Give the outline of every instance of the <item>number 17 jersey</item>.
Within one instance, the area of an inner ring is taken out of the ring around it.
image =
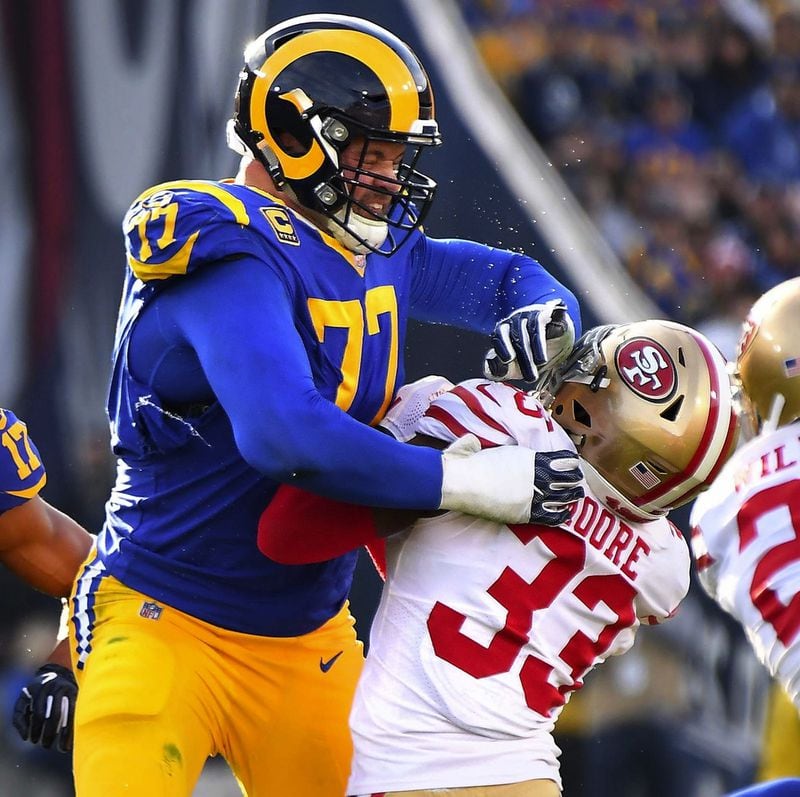
[[[639,623],[658,623],[673,613],[689,587],[689,552],[683,537],[666,519],[644,524],[628,522],[611,513],[588,491],[565,525],[556,528],[534,525],[507,526],[453,512],[418,520],[411,529],[387,540],[387,579],[371,631],[369,652],[350,717],[355,753],[348,794],[489,785],[545,778],[559,783],[557,748],[550,733],[570,693],[580,688],[588,671],[608,657],[629,650]],[[555,424],[536,399],[512,386],[475,380],[461,384],[432,404],[417,431],[450,441],[470,431],[486,446],[516,443],[540,450],[575,449],[565,432]]]

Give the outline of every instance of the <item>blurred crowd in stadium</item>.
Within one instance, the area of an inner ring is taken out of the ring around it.
[[[635,278],[669,317],[716,332],[723,349],[731,350],[726,320],[736,325],[755,296],[800,271],[800,3],[775,0],[759,3],[742,0],[665,0],[640,4],[637,0],[554,2],[535,0],[465,0],[461,4],[485,63],[592,219]]]

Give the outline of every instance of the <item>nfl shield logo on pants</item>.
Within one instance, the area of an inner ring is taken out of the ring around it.
[[[160,618],[163,608],[154,602],[144,601],[139,613],[142,618],[157,620]]]

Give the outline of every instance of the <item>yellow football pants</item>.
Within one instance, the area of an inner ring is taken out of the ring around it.
[[[253,636],[219,629],[169,607],[159,605],[107,576],[95,592],[91,612],[76,619],[85,630],[87,615],[91,621],[91,646],[82,669],[75,669],[80,688],[75,717],[74,772],[77,797],[189,797],[208,756],[218,754],[226,759],[248,797],[343,797],[352,753],[348,722],[353,692],[363,664],[363,646],[355,637],[354,623],[347,605],[320,629],[301,637],[273,638]],[[75,618],[70,624],[73,655],[77,664]]]

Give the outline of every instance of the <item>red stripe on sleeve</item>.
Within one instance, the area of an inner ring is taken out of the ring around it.
[[[456,439],[468,434],[475,434],[459,422],[449,413],[438,406],[431,406],[426,412],[426,417],[438,421],[442,424],[453,434]],[[497,444],[478,435],[474,435],[479,439],[482,448],[488,448],[495,447]]]

